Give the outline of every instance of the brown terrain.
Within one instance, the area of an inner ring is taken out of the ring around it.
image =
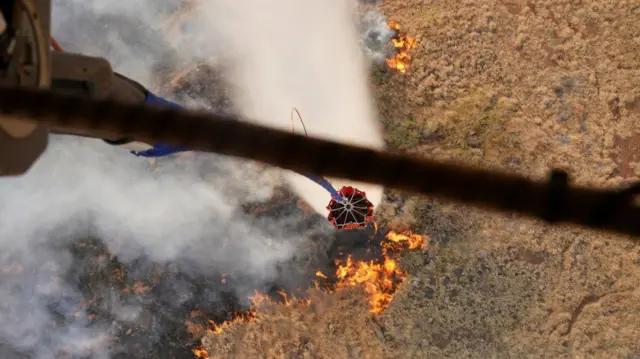
[[[369,313],[366,301],[357,288],[332,295],[312,293],[312,305],[278,306],[258,312],[256,320],[235,325],[203,339],[211,358],[626,358],[640,358],[640,245],[631,238],[566,226],[553,226],[507,214],[491,213],[451,203],[388,192],[389,201],[378,209],[378,221],[398,230],[408,229],[431,237],[425,249],[405,253],[400,263],[409,275],[385,312],[376,317]],[[619,186],[637,179],[640,173],[640,1],[505,1],[385,0],[379,5],[382,12],[418,41],[407,73],[383,69],[373,71],[372,81],[389,147],[416,155],[517,172],[539,179],[552,167],[567,169],[576,183],[595,186]]]

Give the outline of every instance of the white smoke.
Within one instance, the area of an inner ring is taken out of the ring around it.
[[[384,63],[386,59],[392,55],[389,46],[391,40],[395,34],[393,30],[388,27],[387,22],[387,18],[383,15],[374,7],[367,7],[360,18],[360,36],[363,43],[363,50],[373,65],[379,65]]]
[[[215,263],[219,267],[253,278],[255,282],[240,291],[275,277],[277,264],[292,257],[305,236],[286,234],[276,228],[284,223],[251,223],[238,213],[241,202],[270,198],[278,173],[257,170],[247,163],[211,154],[198,154],[193,157],[161,159],[157,170],[151,171],[147,162],[97,140],[54,136],[45,154],[26,176],[0,179],[0,319],[0,356],[6,357],[2,344],[30,352],[36,358],[51,358],[59,347],[100,358],[109,356],[104,350],[110,327],[88,327],[86,322],[72,319],[66,327],[52,325],[51,306],[65,315],[82,310],[77,307],[81,297],[72,284],[61,279],[71,266],[71,255],[64,245],[79,238],[100,237],[122,261],[132,261],[145,254],[158,262],[183,259],[197,263]],[[242,114],[273,127],[290,129],[289,114],[292,107],[299,108],[310,135],[380,149],[383,144],[367,86],[366,62],[361,47],[363,41],[369,48],[370,60],[378,61],[383,49],[371,46],[372,30],[385,39],[384,19],[373,16],[356,27],[352,0],[301,1],[297,0],[231,0],[191,1],[191,13],[178,21],[172,17],[188,0],[109,1],[105,0],[54,0],[52,33],[67,51],[109,58],[115,70],[150,87],[155,84],[153,68],[159,64],[185,68],[200,60],[234,59],[228,75],[236,89],[234,101]],[[323,215],[330,196],[321,188],[302,176],[290,173],[285,176],[301,196]],[[381,187],[336,180],[336,187],[346,182],[364,190],[376,205],[382,197]],[[112,303],[114,314],[135,317],[136,309]]]
[[[276,237],[265,229],[251,225],[238,212],[239,202],[270,197],[268,175],[244,169],[233,161],[216,155],[200,154],[195,158],[161,161],[157,171],[149,171],[147,162],[98,141],[57,136],[52,138],[48,150],[26,176],[0,180],[0,246],[2,253],[0,264],[2,304],[0,308],[0,319],[3,324],[0,339],[19,349],[38,349],[38,357],[46,358],[53,345],[68,349],[106,334],[76,322],[63,330],[52,331],[49,324],[52,320],[46,309],[52,299],[58,296],[66,297],[62,313],[75,313],[81,298],[72,285],[60,280],[70,268],[70,255],[63,245],[79,238],[100,237],[124,263],[144,255],[160,262],[184,259],[205,265],[211,263],[230,272],[254,278],[256,284],[276,278],[275,266],[293,255],[296,243],[302,238],[292,238],[276,232]],[[49,345],[41,345],[46,336],[54,339]],[[113,302],[114,314],[121,314],[122,310]],[[17,270],[16,274],[1,272],[6,268]],[[237,288],[248,295],[252,288]]]
[[[286,130],[292,130],[289,118],[292,107],[296,107],[301,113],[309,135],[356,145],[379,149],[383,148],[384,144],[368,88],[367,61],[364,57],[356,23],[355,0],[302,1],[294,0],[263,1],[258,0],[210,1],[202,8],[207,17],[214,18],[218,14],[225,14],[216,23],[227,42],[225,47],[233,54],[234,64],[231,76],[237,84],[236,100],[243,115],[265,125]],[[286,177],[296,190],[317,212],[325,214],[329,197],[324,189],[299,174],[289,172]],[[351,184],[365,191],[374,205],[379,203],[382,197],[382,190],[380,186],[333,179],[334,185],[339,189],[342,184]]]

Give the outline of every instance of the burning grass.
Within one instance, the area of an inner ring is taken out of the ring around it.
[[[203,358],[287,357],[294,354],[301,357],[335,358],[349,357],[353,355],[353,350],[369,358],[381,357],[380,342],[371,343],[370,339],[372,332],[382,341],[384,337],[376,321],[376,316],[382,314],[392,300],[393,296],[407,276],[398,263],[401,252],[407,249],[422,249],[428,238],[410,232],[402,233],[389,232],[378,244],[379,251],[369,248],[366,253],[371,259],[356,259],[351,253],[343,259],[335,259],[335,274],[328,275],[318,270],[315,288],[305,291],[303,299],[278,291],[279,301],[259,293],[250,298],[253,304],[248,312],[237,315],[233,320],[218,324],[210,322],[209,334],[203,339],[203,347],[193,350],[196,357]],[[351,319],[345,323],[346,316]]]
[[[403,33],[399,24],[394,20],[390,20],[387,24],[391,29],[395,31],[395,35],[391,40],[393,47],[396,51],[394,56],[386,60],[387,66],[401,73],[406,73],[411,61],[411,57],[409,51],[415,48],[417,44],[417,40],[414,38]]]
[[[284,305],[268,301],[261,303],[257,309],[257,314],[253,320],[237,322],[224,328],[221,333],[212,332],[203,339],[203,346],[199,353],[201,358],[285,358],[289,357],[302,358],[346,358],[357,354],[369,358],[381,358],[383,350],[382,342],[370,340],[380,329],[375,320],[368,312],[369,306],[363,298],[364,293],[360,287],[352,287],[330,293],[313,288],[307,291],[307,302],[294,301]]]
[[[396,257],[403,249],[421,249],[425,243],[425,237],[411,233],[399,234],[391,231],[380,244],[382,249],[382,259],[378,260],[362,261],[354,260],[350,254],[345,261],[336,260],[337,288],[341,288],[358,285],[362,286],[369,297],[370,311],[375,314],[380,314],[386,309],[398,287],[406,279],[407,274],[400,268]]]

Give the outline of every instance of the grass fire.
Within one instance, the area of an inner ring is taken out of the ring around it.
[[[383,257],[379,260],[361,261],[354,260],[350,254],[345,261],[336,260],[337,269],[336,276],[338,281],[337,288],[341,288],[356,285],[362,285],[369,297],[370,311],[375,314],[381,314],[390,302],[398,286],[406,277],[406,273],[401,270],[398,264],[397,257],[400,252],[405,249],[418,249],[423,247],[426,239],[422,236],[410,233],[398,234],[390,231],[385,240],[381,244]]]
[[[495,213],[439,199],[380,189],[374,215],[381,230],[335,231],[322,214],[328,198],[318,185],[319,207],[313,205],[315,194],[294,188],[274,169],[219,156],[196,154],[157,161],[151,170],[144,160],[116,150],[101,141],[52,135],[46,152],[24,177],[0,178],[0,359],[289,358],[293,359],[506,358],[640,358],[640,246],[628,237],[530,220],[508,213]],[[115,72],[128,76],[154,92],[190,108],[250,117],[289,131],[288,114],[293,105],[303,113],[309,136],[370,146],[438,161],[480,166],[539,179],[547,169],[559,167],[569,172],[577,184],[607,188],[626,186],[640,175],[640,79],[638,1],[426,1],[374,0],[344,1],[52,0],[51,33],[67,51],[107,59]],[[96,94],[103,95],[103,71],[84,74],[99,81]],[[326,18],[337,6],[345,9],[341,17]],[[407,168],[400,168],[389,175],[407,176]],[[327,156],[326,161],[349,160]]]
[[[394,20],[390,20],[387,24],[389,28],[395,31],[395,35],[391,40],[392,45],[393,43],[394,55],[390,58],[386,59],[386,64],[391,68],[396,70],[401,73],[406,73],[410,64],[411,58],[409,51],[415,48],[417,44],[416,39],[405,34],[402,30],[400,25]]]
[[[391,231],[379,241],[372,235],[373,246],[366,249],[364,254],[347,254],[345,258],[334,259],[335,270],[330,274],[326,274],[319,270],[315,272],[316,279],[313,287],[303,292],[301,297],[280,291],[271,296],[257,292],[251,298],[251,307],[247,312],[236,314],[234,319],[218,324],[209,320],[208,334],[203,341],[204,346],[194,349],[193,353],[199,358],[247,357],[249,353],[246,345],[237,345],[235,341],[255,338],[255,333],[260,332],[264,326],[269,326],[276,336],[280,333],[285,322],[292,320],[287,326],[299,326],[300,332],[313,331],[311,323],[316,316],[324,317],[334,315],[335,305],[332,301],[338,301],[345,296],[359,305],[363,313],[368,312],[371,319],[382,314],[392,300],[395,293],[407,277],[407,273],[400,268],[399,261],[401,253],[406,250],[422,249],[429,238],[409,232],[398,233]],[[268,357],[279,357],[275,352]],[[368,257],[363,260],[356,257]],[[337,254],[344,255],[344,251]]]

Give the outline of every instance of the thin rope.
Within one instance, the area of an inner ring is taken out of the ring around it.
[[[300,113],[296,107],[292,107],[292,109],[290,115],[291,122],[292,128],[292,133],[295,133],[295,127],[294,118],[294,113],[296,113],[303,127],[303,131],[304,129],[305,136],[309,136],[308,135],[305,124]]]

